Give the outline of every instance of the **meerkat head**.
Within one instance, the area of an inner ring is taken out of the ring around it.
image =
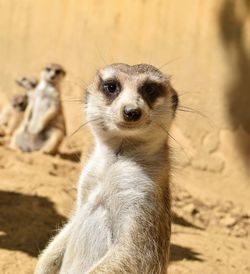
[[[37,86],[38,82],[39,81],[35,78],[31,77],[23,77],[21,78],[16,80],[16,83],[20,86],[24,88],[24,89],[28,91],[33,89]]]
[[[93,82],[86,91],[86,108],[87,116],[93,128],[104,134],[110,134],[109,136],[129,137],[130,136],[147,138],[150,135],[164,134],[169,128],[174,117],[178,104],[178,96],[176,92],[172,87],[170,83],[169,78],[152,65],[144,64],[140,64],[132,66],[125,64],[112,64],[98,71]]]
[[[47,64],[43,70],[42,69],[41,75],[41,79],[46,81],[47,82],[54,84],[55,84],[59,83],[66,74],[66,73],[62,66],[57,64]]]
[[[25,94],[16,94],[18,95],[14,95],[11,100],[11,104],[14,109],[20,112],[26,111],[24,110],[26,109],[28,102],[28,96]]]

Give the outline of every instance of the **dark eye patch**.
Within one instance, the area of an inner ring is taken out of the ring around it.
[[[37,85],[37,83],[33,82],[31,82],[31,87],[35,88]]]
[[[175,91],[171,98],[172,106],[172,107],[175,112],[177,108],[179,103],[179,99],[177,94]]]
[[[165,92],[165,88],[162,84],[150,81],[143,83],[141,87],[139,88],[139,92],[146,101],[151,108],[152,106],[152,105],[156,100],[159,97],[163,96]]]
[[[110,79],[104,80],[100,79],[100,89],[108,100],[108,102],[112,102],[119,94],[121,90],[121,86],[120,82],[116,79]]]
[[[55,70],[55,74],[57,74],[57,75],[61,73],[61,70],[57,69]]]
[[[50,73],[51,69],[50,67],[46,67],[45,69],[48,73],[49,71]]]

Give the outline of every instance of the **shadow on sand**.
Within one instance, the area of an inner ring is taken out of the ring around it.
[[[54,203],[49,200],[47,197],[35,196],[13,192],[5,191],[0,191],[0,249],[4,249],[20,251],[29,254],[30,256],[37,257],[39,253],[46,245],[51,236],[55,234],[57,228],[66,222],[66,218],[58,213],[57,212]],[[171,247],[171,261],[176,261],[185,259],[188,260],[202,261],[199,257],[200,254],[187,247],[183,247],[178,245],[172,244]],[[190,226],[191,224],[184,220],[184,225]],[[181,223],[183,224],[183,219]]]
[[[222,7],[219,14],[218,21],[222,42],[223,45],[228,58],[228,66],[231,70],[231,81],[229,84],[226,96],[226,100],[228,104],[228,117],[234,130],[240,127],[245,130],[245,132],[250,133],[250,46],[247,42],[247,37],[249,37],[249,31],[247,32],[246,26],[250,19],[250,0],[224,0]],[[235,140],[248,169],[250,161],[250,137],[245,137],[242,135],[241,137],[237,136]]]
[[[38,256],[39,252],[43,249],[52,235],[55,234],[55,230],[66,221],[65,217],[57,213],[54,207],[54,203],[49,200],[48,198],[17,193],[16,192],[0,191],[0,249],[16,250],[24,252],[34,257]]]
[[[200,258],[201,254],[197,252],[190,248],[181,246],[180,245],[172,244],[171,243],[170,250],[170,262],[172,262],[184,260],[200,261],[201,262],[204,260]]]

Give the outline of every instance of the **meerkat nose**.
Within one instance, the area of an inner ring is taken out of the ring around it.
[[[127,105],[129,106],[125,106],[123,110],[123,116],[125,121],[130,122],[136,121],[140,119],[142,113],[140,108],[137,108],[133,106]]]

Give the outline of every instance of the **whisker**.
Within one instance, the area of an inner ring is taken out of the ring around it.
[[[80,126],[67,137],[67,139],[70,138],[75,134],[81,129],[89,123],[94,121],[101,120],[101,118],[96,118],[91,120],[90,120],[86,122]]]
[[[107,65],[107,64],[106,60],[105,60],[103,55],[100,49],[97,45],[96,43],[95,45],[96,53],[97,53],[104,64],[106,67]]]
[[[164,128],[164,126],[155,122],[155,124],[161,128],[168,136],[169,137],[176,142],[181,149],[184,153],[188,160],[190,160],[190,158],[181,144],[168,132],[166,128]]]
[[[177,108],[177,112],[178,110],[180,111],[190,113],[197,114],[206,119],[209,123],[211,127],[214,127],[214,124],[212,120],[207,116],[200,111],[198,110],[196,110],[190,107],[184,106],[180,106]]]
[[[170,60],[165,63],[159,67],[157,68],[160,70],[166,66],[167,65],[179,59],[180,59],[180,57],[176,57],[176,58]]]
[[[201,95],[201,93],[197,92],[184,92],[182,93],[178,93],[178,97],[181,97],[188,94],[192,94]]]
[[[84,90],[86,89],[88,85],[83,80],[79,78],[80,79],[75,80],[71,79],[67,79],[66,78],[65,83],[75,84],[74,85]]]
[[[85,102],[81,99],[62,99],[59,101],[69,103],[77,103],[82,104]]]

